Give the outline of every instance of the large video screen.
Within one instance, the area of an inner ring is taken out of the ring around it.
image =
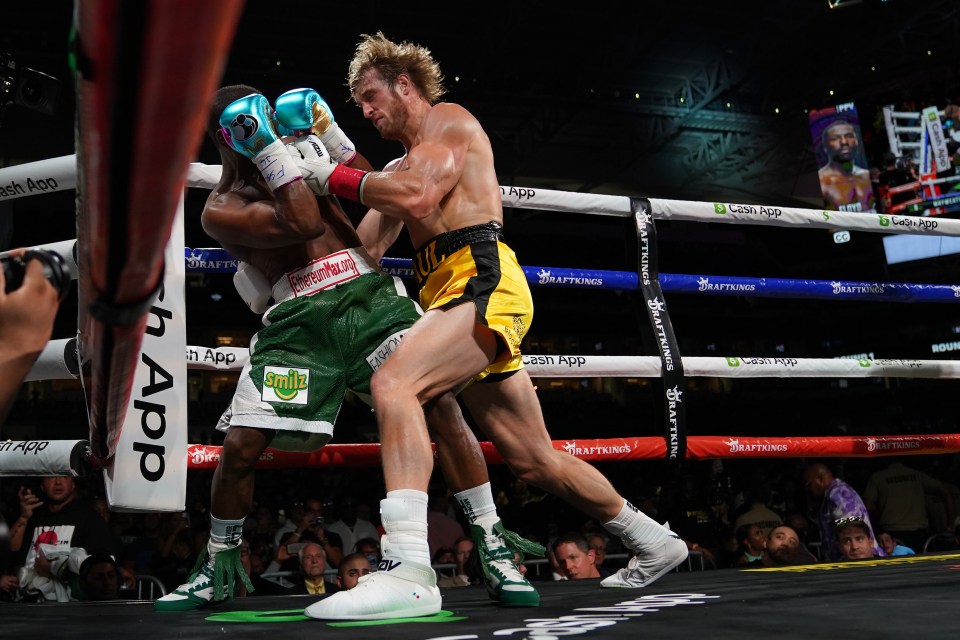
[[[826,209],[851,212],[876,212],[876,202],[857,112],[853,102],[809,111],[809,124],[813,142],[813,148],[817,157],[818,175]]]

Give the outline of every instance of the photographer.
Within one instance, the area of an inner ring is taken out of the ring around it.
[[[321,546],[325,554],[326,562],[333,568],[338,567],[343,556],[343,551],[341,537],[336,533],[325,530],[323,516],[319,511],[309,510],[304,513],[299,526],[291,535],[286,544],[279,547],[275,559],[282,563],[286,559],[296,556],[299,549],[299,544],[295,551],[289,551],[284,547],[300,543],[314,542]]]
[[[8,292],[5,274],[7,264],[21,256],[25,250],[19,248],[3,259],[5,268],[0,270],[0,425],[4,422],[19,391],[22,381],[51,337],[54,321],[59,305],[59,295],[57,290],[45,276],[44,265],[39,259],[31,259],[26,264],[22,285]]]

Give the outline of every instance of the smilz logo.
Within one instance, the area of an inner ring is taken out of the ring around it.
[[[277,402],[302,405],[307,404],[309,392],[309,381],[310,373],[309,369],[304,369],[287,367],[265,366],[262,390],[262,400],[268,402]]]

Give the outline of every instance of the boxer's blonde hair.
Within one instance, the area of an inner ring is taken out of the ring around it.
[[[363,34],[350,63],[347,78],[351,96],[355,102],[359,102],[357,92],[363,74],[369,69],[374,68],[379,72],[387,84],[392,87],[401,73],[407,73],[420,93],[431,105],[436,103],[446,91],[443,85],[444,78],[437,63],[428,48],[406,41],[398,44],[390,40],[380,31],[373,35]]]

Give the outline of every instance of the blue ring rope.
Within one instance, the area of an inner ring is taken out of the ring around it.
[[[708,275],[692,275],[659,273],[660,282],[663,292],[727,296],[902,302],[960,302],[960,285],[938,285],[857,281],[760,278]],[[529,266],[522,267],[530,286],[536,286],[614,290],[639,290],[638,274],[631,272]],[[186,269],[191,272],[214,273],[230,273],[236,270],[237,260],[222,248],[185,248]],[[412,261],[408,259],[384,257],[380,263],[387,273],[403,278],[413,279]]]

